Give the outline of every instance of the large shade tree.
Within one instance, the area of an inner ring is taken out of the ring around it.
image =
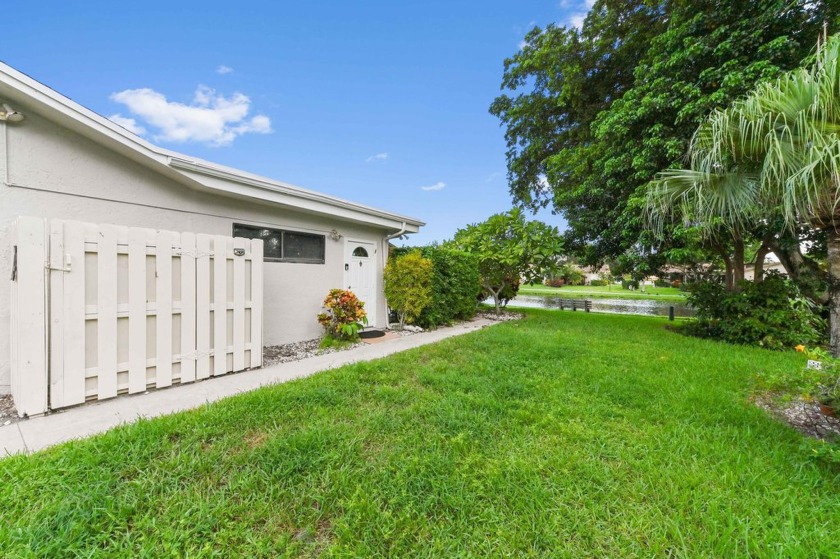
[[[647,199],[647,208],[654,224],[670,213],[677,213],[687,220],[703,224],[722,222],[730,229],[741,229],[776,220],[789,231],[805,225],[826,234],[829,286],[831,354],[840,357],[840,67],[840,36],[832,36],[820,44],[810,66],[786,73],[777,80],[759,85],[745,98],[725,109],[713,112],[697,131],[689,152],[690,169],[667,169],[651,184]]]
[[[824,19],[833,20],[839,13],[837,0],[597,0],[580,30],[556,26],[531,31],[522,49],[506,61],[501,94],[492,105],[491,112],[499,118],[505,130],[509,186],[515,203],[528,207],[550,206],[567,217],[566,250],[590,265],[620,256],[624,251],[649,244],[640,204],[645,185],[663,168],[679,165],[695,130],[712,109],[722,108],[747,93],[758,81],[772,79],[797,66],[810,51]],[[715,243],[732,246],[732,242],[719,239]]]

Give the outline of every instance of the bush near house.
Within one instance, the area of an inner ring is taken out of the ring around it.
[[[323,326],[327,337],[337,340],[356,341],[358,337],[358,333],[368,321],[364,305],[351,290],[331,289],[323,303],[326,312],[320,313],[317,317],[318,322]]]
[[[462,251],[431,245],[423,247],[400,247],[392,250],[391,259],[407,254],[413,250],[418,250],[423,258],[429,259],[432,263],[431,302],[422,311],[414,322],[424,328],[433,328],[451,323],[457,320],[465,320],[474,316],[477,309],[476,300],[480,291],[479,257]]]
[[[592,286],[600,286],[598,287],[606,286],[608,285],[608,281],[603,279],[594,279],[590,281],[589,285]]]
[[[756,345],[775,350],[790,349],[798,345],[812,346],[825,341],[827,331],[825,319],[818,313],[816,305],[803,296],[795,284],[778,274],[771,273],[761,283],[743,282],[740,291],[728,292],[723,284],[708,282],[700,282],[693,285],[686,301],[697,310],[697,320],[686,326],[688,332],[695,336],[719,339],[730,343]]]
[[[658,279],[654,281],[654,286],[657,287],[679,287],[677,286],[673,286],[671,281],[666,279]]]
[[[555,277],[548,279],[544,282],[546,286],[557,288],[559,288],[565,285],[565,280],[561,277]]]
[[[388,305],[398,313],[401,328],[407,323],[414,323],[423,311],[432,301],[432,287],[433,265],[431,260],[423,257],[419,250],[414,250],[406,254],[390,259],[384,271],[384,290]]]

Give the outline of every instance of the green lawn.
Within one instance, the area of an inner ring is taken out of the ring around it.
[[[664,329],[666,320],[645,317],[530,311],[525,321],[506,323],[378,361],[351,366],[237,397],[199,410],[129,426],[28,457],[0,460],[0,557],[634,557],[836,557],[840,535],[840,479],[837,472],[809,458],[801,436],[747,402],[753,373],[801,367],[804,357],[681,337]]]
[[[600,286],[566,286],[558,288],[541,285],[521,285],[519,292],[528,295],[547,295],[568,298],[616,298],[684,301],[687,293],[671,287],[646,287],[644,291],[623,289],[620,285]]]

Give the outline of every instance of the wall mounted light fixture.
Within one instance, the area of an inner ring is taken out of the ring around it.
[[[13,109],[7,104],[3,103],[2,106],[2,110],[0,110],[0,121],[4,121],[14,123],[18,123],[24,120],[25,116],[21,113]]]
[[[335,241],[339,241],[343,236],[335,229],[334,229],[330,231],[329,236],[331,240]]]

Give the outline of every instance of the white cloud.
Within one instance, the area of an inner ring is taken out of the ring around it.
[[[562,0],[560,4],[561,9],[568,10],[569,12],[566,21],[568,25],[581,30],[586,17],[594,5],[595,0],[578,0],[574,1],[570,0]]]
[[[365,163],[369,163],[377,161],[384,161],[388,159],[388,153],[386,152],[381,152],[383,153],[378,153],[367,158],[366,157]]]
[[[438,182],[433,185],[419,187],[422,189],[420,190],[429,191],[438,191],[444,189],[446,185],[444,182]]]
[[[236,137],[248,133],[268,134],[272,132],[270,119],[264,115],[257,115],[247,119],[250,108],[250,100],[246,95],[237,92],[229,97],[225,97],[214,90],[205,86],[198,86],[191,104],[168,101],[164,95],[148,88],[126,90],[112,94],[111,100],[125,105],[131,113],[157,129],[154,139],[158,141],[165,141],[177,143],[188,142],[200,142],[215,146],[230,145]]]
[[[538,188],[542,193],[551,194],[551,187],[546,176],[544,175],[539,175],[537,181],[538,179]]]
[[[137,135],[143,135],[147,132],[142,126],[138,125],[135,119],[124,117],[118,113],[108,117],[108,119],[129,131]]]
[[[571,15],[568,20],[569,25],[578,29],[582,29],[587,13],[580,12]]]
[[[233,72],[234,70],[233,68],[222,64],[216,69],[216,73],[222,75],[228,74]]]
[[[485,181],[487,183],[493,182],[497,179],[502,176],[501,172],[496,171],[489,174]]]

